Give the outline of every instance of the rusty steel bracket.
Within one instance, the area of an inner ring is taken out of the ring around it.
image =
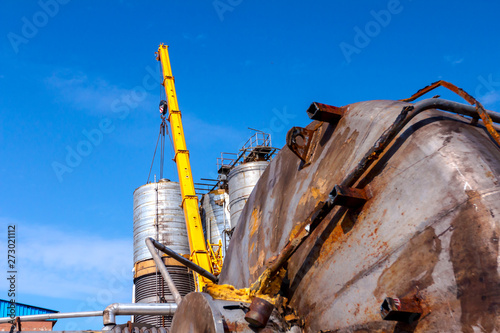
[[[342,117],[345,111],[345,107],[337,107],[315,102],[313,102],[307,110],[307,114],[311,119],[319,121],[313,129],[298,127],[292,127],[288,132],[286,138],[287,145],[292,152],[296,155],[307,165],[310,163],[314,148],[313,140],[316,130],[321,126],[321,122],[337,123]]]
[[[423,312],[420,302],[419,298],[415,297],[411,298],[396,298],[386,297],[383,302],[380,309],[380,313],[383,320],[403,322],[406,323],[411,324],[416,321],[420,318]]]
[[[336,185],[333,189],[330,194],[331,201],[333,205],[343,206],[348,208],[355,209],[362,207],[369,198],[366,193],[364,189],[359,189],[340,185]]]
[[[310,152],[311,144],[315,131],[310,129],[299,127],[292,127],[288,132],[286,137],[286,141],[287,145],[291,151],[301,159],[306,164],[310,162],[310,158],[312,154]]]
[[[345,109],[344,107],[337,107],[329,105],[316,102],[313,102],[307,110],[307,113],[310,119],[326,122],[333,123],[337,123],[342,117],[344,115]]]

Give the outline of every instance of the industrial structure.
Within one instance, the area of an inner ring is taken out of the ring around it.
[[[500,156],[499,113],[489,111],[463,90],[445,81],[439,81],[422,89],[409,98],[396,101],[380,100],[355,103],[340,107],[314,102],[306,111],[312,122],[305,127],[292,127],[287,134],[285,147],[280,150],[272,147],[268,134],[257,131],[236,155],[223,154],[218,164],[219,178],[199,203],[192,176],[167,48],[163,43],[158,50],[167,100],[160,103],[162,126],[170,125],[180,183],[162,179],[139,187],[134,193],[134,304],[111,304],[100,313],[77,313],[72,316],[103,315],[104,330],[120,333],[172,332],[178,333],[279,332],[287,333],[400,332],[500,332]],[[469,104],[464,104],[435,97],[414,101],[440,86],[450,89]],[[116,315],[135,315],[134,323],[116,325]]]
[[[217,164],[219,176],[224,188],[228,189],[229,201],[229,207],[231,222],[231,231],[235,228],[238,223],[241,212],[248,198],[259,179],[273,157],[279,149],[272,147],[271,134],[251,129],[254,133],[246,142],[240,150],[238,154],[230,153],[222,153]]]
[[[203,224],[206,231],[205,234],[210,246],[215,247],[220,241],[224,257],[233,231],[237,225],[240,214],[256,184],[266,168],[279,149],[272,147],[271,134],[252,129],[253,133],[237,153],[221,152],[221,157],[217,159],[217,166],[218,178],[207,193],[203,195],[201,207]]]
[[[225,189],[215,189],[203,195],[202,198],[200,207],[202,220],[205,232],[205,236],[209,247],[220,247],[222,252],[222,257],[225,257],[226,250],[229,244],[231,229],[232,231],[228,205],[229,201],[229,197]]]
[[[53,310],[40,307],[17,302],[11,303],[12,301],[0,299],[0,317],[10,317],[13,312],[18,316],[25,316],[45,314],[56,314],[58,311]],[[0,331],[5,331],[10,332],[13,328],[17,331],[51,331],[58,320],[53,319],[32,321],[23,323],[19,320],[14,320],[14,323],[0,323]]]
[[[151,237],[169,246],[173,250],[189,258],[189,244],[184,216],[181,206],[182,200],[179,183],[170,181],[162,178],[160,181],[143,185],[134,191],[134,205],[133,209],[134,227],[134,303],[168,303],[175,304],[174,297],[163,277],[158,273],[153,257],[144,240]],[[193,277],[186,267],[167,257],[162,257],[163,264],[165,265],[181,296],[185,295],[195,290]],[[170,327],[172,316],[139,316],[135,316],[135,322],[159,326]]]

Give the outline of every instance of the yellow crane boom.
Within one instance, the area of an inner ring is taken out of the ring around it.
[[[182,205],[185,217],[190,247],[192,261],[206,270],[213,273],[212,262],[206,247],[198,205],[198,198],[195,191],[190,164],[189,155],[186,145],[181,116],[181,112],[178,106],[177,98],[174,81],[171,68],[167,45],[160,44],[157,54],[157,60],[161,61],[163,76],[163,84],[166,93],[168,108],[168,120],[170,124],[175,154],[174,160],[177,166],[182,197]],[[206,284],[211,281],[195,273],[194,272],[197,291],[201,291]]]

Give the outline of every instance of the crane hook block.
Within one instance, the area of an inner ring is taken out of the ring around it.
[[[168,105],[166,101],[165,100],[161,100],[159,105],[159,109],[160,113],[164,116],[167,114],[168,110]]]

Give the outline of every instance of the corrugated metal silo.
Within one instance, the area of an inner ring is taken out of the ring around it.
[[[151,237],[177,252],[189,257],[190,251],[184,215],[181,205],[182,201],[179,183],[170,181],[165,178],[156,183],[150,183],[137,188],[134,192],[134,251],[135,273],[134,279],[135,289],[135,303],[174,303],[174,299],[167,286],[157,269],[150,253],[145,243],[146,238]],[[174,282],[182,296],[194,290],[194,282],[192,274],[188,272],[187,268],[182,266],[172,259],[167,257],[162,257]],[[135,316],[135,321],[150,324],[157,326],[169,327],[172,319],[170,316]]]

